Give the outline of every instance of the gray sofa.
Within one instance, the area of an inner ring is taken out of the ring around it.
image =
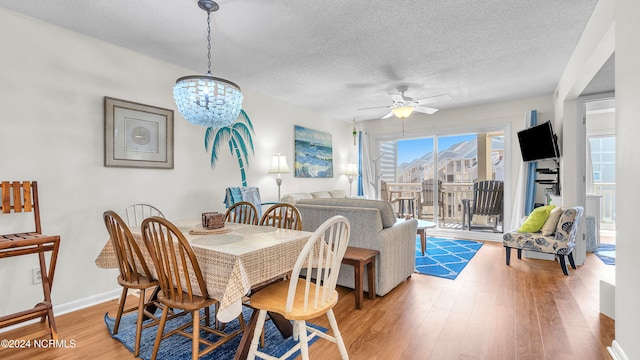
[[[381,296],[387,293],[414,273],[415,267],[416,241],[417,221],[413,219],[408,221],[397,222],[390,203],[376,200],[328,198],[321,199],[301,199],[296,204],[303,220],[303,230],[313,231],[329,218],[335,215],[343,215],[349,220],[351,227],[349,246],[379,250],[380,254],[376,258],[376,294]],[[354,280],[354,271],[352,266],[342,265],[338,280],[339,285],[355,289]],[[364,289],[369,290],[365,280]]]

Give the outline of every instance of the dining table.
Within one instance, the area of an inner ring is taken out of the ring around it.
[[[274,227],[231,223],[225,223],[223,228],[210,230],[202,228],[201,219],[183,221],[174,223],[191,245],[200,266],[209,296],[220,302],[216,316],[221,322],[226,323],[238,317],[242,311],[243,301],[252,290],[273,280],[281,278],[293,269],[299,255],[313,233],[305,231],[282,229]],[[98,268],[109,269],[119,268],[111,240],[108,239],[95,261]],[[244,358],[257,317],[253,315],[246,328],[235,359]],[[152,260],[144,244],[140,227],[129,228],[138,244],[151,271],[155,273]],[[285,337],[291,332],[288,321],[277,314],[273,314],[276,320],[275,324]]]

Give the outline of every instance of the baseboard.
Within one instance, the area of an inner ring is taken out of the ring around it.
[[[608,346],[607,349],[612,359],[617,360],[629,360],[629,359],[624,352],[618,343],[614,340],[613,340],[612,344],[609,348]]]
[[[53,310],[54,316],[58,316],[92,306],[111,300],[119,298],[122,291],[120,288],[114,290],[96,295],[59,305],[54,305]],[[39,322],[38,318],[18,324],[0,329],[0,333],[9,331],[31,324]]]

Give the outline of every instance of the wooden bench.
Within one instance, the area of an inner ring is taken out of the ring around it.
[[[357,309],[361,309],[363,300],[363,285],[364,269],[367,265],[368,277],[368,294],[369,299],[375,299],[375,258],[380,252],[377,250],[353,247],[348,247],[342,261],[343,264],[351,265],[354,267],[355,285],[355,303]]]

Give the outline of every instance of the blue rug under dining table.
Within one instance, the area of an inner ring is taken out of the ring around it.
[[[419,237],[417,237],[416,246],[416,261],[415,268],[418,273],[454,280],[462,271],[477,252],[482,246],[482,242],[466,240],[460,240],[432,237],[427,238],[425,255],[422,256]]]
[[[157,358],[165,360],[191,359],[192,351],[192,343],[190,339],[178,334],[162,340]],[[118,334],[113,334],[114,319],[105,314],[104,319],[110,335],[121,342],[127,349],[133,353],[137,315],[137,311],[122,316]],[[260,350],[276,357],[283,356],[295,343],[292,337],[284,339],[271,320],[264,323],[265,335],[265,348]],[[220,360],[233,359],[241,338],[242,333],[209,353],[200,357],[200,360]],[[143,329],[139,358],[147,360],[151,358],[154,343],[157,332],[157,325]],[[167,321],[165,328],[165,333],[191,320],[191,315],[185,315]],[[239,321],[236,319],[226,325],[224,332],[232,332],[239,327]],[[249,320],[252,310],[246,307],[242,310],[245,322]],[[201,337],[215,341],[215,336],[205,331],[201,331]],[[308,325],[326,332],[327,329],[307,322]],[[298,350],[289,359],[293,359],[300,354]],[[192,328],[188,327],[184,330],[190,333]],[[310,341],[310,344],[316,341],[317,337]],[[155,315],[160,315],[161,311],[159,309]]]

